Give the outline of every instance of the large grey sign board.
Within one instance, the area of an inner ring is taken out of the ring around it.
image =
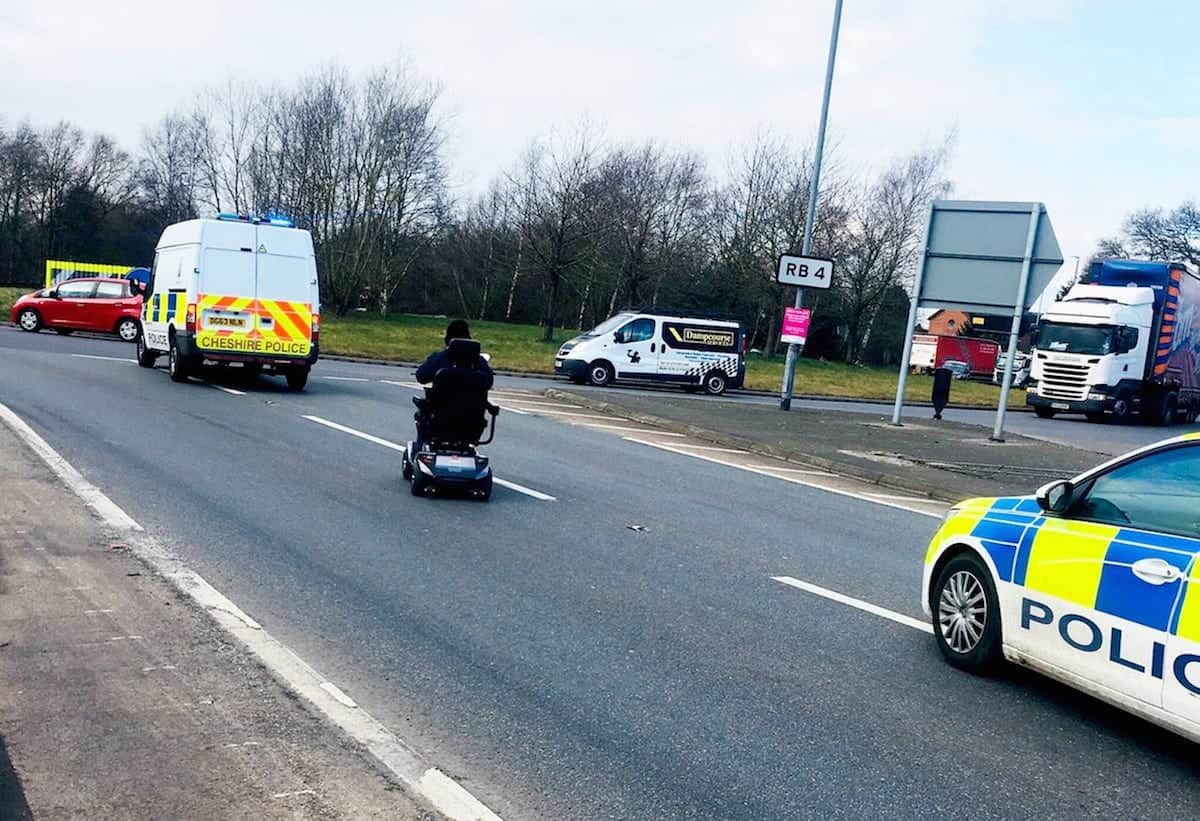
[[[918,308],[945,308],[985,314],[1008,313],[1012,316],[1004,375],[992,439],[1003,442],[1003,426],[1022,317],[1048,285],[1064,261],[1043,203],[939,200],[931,203],[921,260],[916,273],[893,414],[893,424],[900,424]]]
[[[943,200],[934,202],[928,236],[919,307],[959,309],[971,313],[1010,314],[1020,281],[1032,211],[1039,203],[995,202]],[[1046,288],[1064,262],[1048,214],[1041,207],[1024,308],[1028,310]]]

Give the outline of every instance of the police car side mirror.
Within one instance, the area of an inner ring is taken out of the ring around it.
[[[1065,513],[1070,507],[1073,499],[1075,489],[1073,483],[1067,480],[1058,480],[1047,484],[1037,490],[1036,499],[1039,506],[1044,512],[1059,514]]]

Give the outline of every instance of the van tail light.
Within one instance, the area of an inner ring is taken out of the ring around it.
[[[196,306],[194,303],[187,305],[185,317],[186,329],[187,333],[194,333],[196,329]]]
[[[311,333],[312,343],[315,344],[319,342],[320,320],[319,314],[313,314],[312,318]]]
[[[741,346],[741,351],[744,356],[748,351],[748,337],[743,335]]]

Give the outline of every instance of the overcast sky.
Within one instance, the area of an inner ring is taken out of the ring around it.
[[[114,136],[136,151],[144,126],[230,78],[278,84],[334,62],[359,70],[402,57],[443,87],[443,114],[449,117],[454,178],[459,194],[471,194],[511,164],[530,138],[589,119],[614,141],[652,138],[701,150],[720,173],[732,149],[762,129],[803,142],[815,133],[834,0],[681,0],[604,2],[336,0],[195,0],[1,0],[0,5],[0,118],[44,125],[64,119]],[[843,166],[867,169],[957,129],[952,173],[958,198],[1044,200],[1066,256],[1085,255],[1135,207],[1175,204],[1200,195],[1200,67],[1194,49],[1200,25],[1200,2],[1190,0],[846,0],[830,120],[831,136]]]

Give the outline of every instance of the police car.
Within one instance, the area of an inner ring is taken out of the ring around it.
[[[921,600],[945,660],[958,667],[980,672],[1005,659],[1027,666],[1188,737],[1200,742],[1200,433],[1191,433],[1119,457],[1073,479],[1046,484],[1035,497],[971,499],[952,508],[926,551]]]

